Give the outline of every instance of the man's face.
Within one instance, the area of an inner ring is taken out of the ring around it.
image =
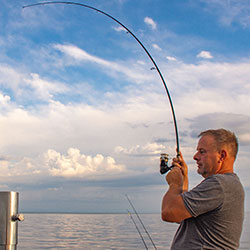
[[[216,150],[214,137],[206,134],[205,136],[201,137],[198,143],[197,150],[193,158],[196,162],[198,166],[197,172],[203,176],[205,178],[212,175],[217,173],[219,169],[220,165],[220,153]]]

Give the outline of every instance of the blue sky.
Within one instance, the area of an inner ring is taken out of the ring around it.
[[[112,20],[94,11],[79,6],[56,4],[22,9],[22,6],[38,2],[25,0],[13,1],[2,0],[0,14],[0,167],[0,190],[12,190],[20,192],[20,207],[22,211],[59,212],[125,212],[129,205],[124,195],[128,194],[139,212],[159,212],[163,195],[167,189],[164,178],[159,173],[159,155],[163,152],[169,153],[171,157],[175,156],[175,135],[169,103],[160,78],[146,54],[136,41]],[[112,15],[129,28],[141,41],[153,56],[165,79],[173,100],[178,124],[181,150],[189,166],[190,188],[199,183],[201,178],[196,172],[196,166],[192,158],[195,152],[198,133],[204,129],[224,127],[235,132],[239,139],[240,149],[235,170],[240,177],[246,191],[246,209],[250,211],[249,145],[250,139],[250,3],[242,0],[185,0],[181,1],[165,0],[94,0],[78,2],[95,7]]]

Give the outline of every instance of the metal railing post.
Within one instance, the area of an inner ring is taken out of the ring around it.
[[[19,193],[10,191],[10,192],[5,191],[7,192],[0,192],[0,250],[15,250],[17,249],[18,237],[17,238],[18,232],[18,221],[23,221],[24,219],[23,215],[18,213]]]

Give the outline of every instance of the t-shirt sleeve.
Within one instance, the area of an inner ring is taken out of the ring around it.
[[[222,186],[221,187],[219,180],[214,176],[212,176],[207,178],[203,181],[197,186],[191,190],[182,194],[183,199],[185,205],[187,209],[193,217],[196,217],[207,212],[217,209],[221,206],[224,200],[224,194]]]

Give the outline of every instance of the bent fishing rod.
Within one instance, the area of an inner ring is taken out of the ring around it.
[[[41,2],[23,6],[23,8],[27,8],[37,6],[53,4],[59,4],[74,5],[84,7],[95,11],[102,14],[111,19],[117,23],[121,26],[136,40],[146,53],[152,62],[154,66],[150,69],[156,69],[158,73],[166,91],[170,105],[171,110],[174,124],[176,141],[176,146],[177,156],[178,158],[180,154],[179,139],[178,133],[177,122],[176,117],[172,100],[167,86],[163,76],[158,66],[153,58],[149,52],[143,44],[133,32],[122,23],[118,20],[109,14],[101,10],[91,6],[84,4],[75,2],[61,1],[50,1],[48,2]],[[160,168],[160,173],[163,174],[169,171],[173,166],[168,167],[168,154],[161,154],[160,163],[161,161]]]

